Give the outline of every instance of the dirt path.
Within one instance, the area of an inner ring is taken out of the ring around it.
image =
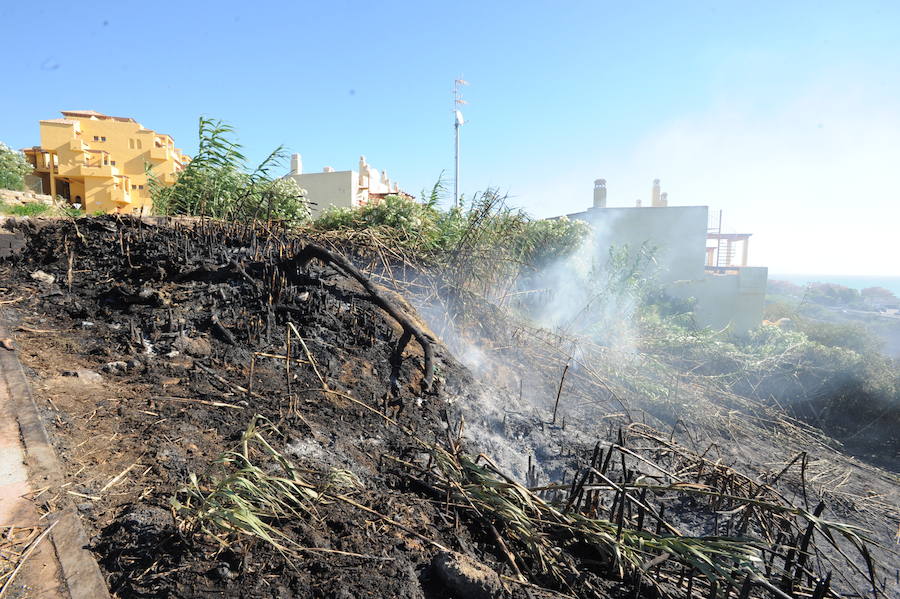
[[[56,508],[47,512],[43,497],[55,494],[62,480],[61,471],[34,404],[24,374],[14,351],[0,347],[0,530],[3,534],[3,552],[0,558],[1,598],[60,599],[102,598],[108,596],[105,583],[91,554],[84,549],[86,539],[79,519],[66,501],[57,502]],[[0,323],[0,340],[9,338],[5,329]]]

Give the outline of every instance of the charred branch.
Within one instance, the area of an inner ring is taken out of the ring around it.
[[[425,390],[429,390],[433,382],[434,357],[433,346],[427,335],[378,291],[368,278],[344,257],[331,252],[323,247],[313,243],[308,243],[300,252],[293,257],[282,262],[282,267],[305,268],[312,260],[316,259],[335,268],[358,282],[371,297],[373,302],[394,319],[402,327],[404,332],[400,339],[391,362],[396,366],[403,351],[411,338],[415,338],[423,350],[424,358],[424,377],[422,385]]]
[[[222,325],[217,316],[213,314],[210,319],[211,324],[214,331],[223,341],[225,341],[231,345],[237,345],[237,342],[232,332]]]

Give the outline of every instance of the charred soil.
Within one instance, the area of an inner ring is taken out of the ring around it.
[[[456,406],[461,401],[476,402],[484,390],[400,297],[382,288],[367,288],[337,264],[322,259],[297,261],[311,240],[236,224],[160,223],[106,217],[16,224],[27,240],[25,251],[0,263],[0,298],[52,441],[64,465],[68,483],[37,498],[49,509],[74,501],[92,538],[92,548],[116,597],[367,597],[558,596],[541,585],[579,596],[691,595],[693,572],[682,568],[659,587],[620,573],[580,539],[552,536],[571,526],[565,512],[536,505],[533,519],[543,526],[556,517],[558,526],[541,537],[567,548],[557,576],[521,546],[507,547],[501,517],[492,518],[461,492],[448,469],[436,475],[428,446],[450,448],[459,477],[479,473],[458,457],[464,435]],[[625,433],[609,428],[604,449],[583,437],[556,454],[564,479],[541,490],[542,496],[595,515],[606,511],[623,525],[666,531],[657,509],[640,507],[656,499],[667,502],[675,523],[701,534],[727,535],[719,519],[740,519],[740,497],[780,498],[771,488],[748,477],[779,469],[789,458],[770,447],[763,466],[739,475],[723,464],[678,446],[677,439],[632,421]],[[202,491],[221,456],[239,449],[250,421],[268,422],[279,452],[299,472],[307,472],[317,500],[308,517],[278,520],[290,552],[245,534],[186,528],[173,505],[197,477]],[[712,504],[703,494],[673,499],[670,487],[642,487],[657,470],[678,469],[679,478],[711,493],[728,488],[733,501]],[[798,582],[786,580],[787,591],[828,596],[828,582],[791,556]],[[803,537],[784,524],[782,539],[762,522],[727,532],[769,534],[777,547],[800,546]],[[354,481],[345,491],[325,493],[329,472],[341,472]],[[895,493],[895,481],[879,479],[872,494]],[[768,440],[747,437],[746,451],[762,448]],[[433,353],[434,380],[429,382],[426,345]],[[875,585],[889,596],[883,572]],[[889,519],[877,536],[884,539],[894,520]],[[525,436],[537,425],[520,420]],[[616,497],[610,506],[600,495],[609,491]],[[457,584],[457,572],[475,572]],[[493,415],[475,410],[482,423]],[[859,561],[864,584],[868,569]],[[738,596],[740,584],[726,590]]]

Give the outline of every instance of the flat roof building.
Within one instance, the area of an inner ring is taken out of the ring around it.
[[[401,191],[398,184],[390,180],[386,171],[379,171],[367,163],[365,156],[360,156],[358,170],[350,170],[336,171],[327,165],[322,172],[304,173],[301,154],[293,154],[291,158],[291,171],[284,177],[295,180],[300,187],[306,191],[306,198],[310,205],[311,216],[315,218],[330,208],[353,208],[380,201],[387,195],[408,195]]]
[[[583,220],[592,226],[599,253],[605,255],[610,248],[627,246],[633,250],[644,246],[652,249],[655,263],[659,268],[655,277],[669,295],[684,299],[695,298],[694,317],[697,325],[729,330],[735,334],[741,335],[761,325],[767,280],[767,268],[747,266],[749,233],[729,234],[709,227],[709,208],[705,206],[669,206],[667,193],[661,191],[659,179],[653,181],[649,206],[637,199],[634,206],[608,207],[606,180],[596,179],[593,190],[593,205],[585,211],[567,215],[569,219]],[[743,243],[740,265],[734,264],[735,243]]]

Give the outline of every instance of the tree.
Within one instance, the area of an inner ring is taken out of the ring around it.
[[[23,154],[10,148],[4,143],[0,142],[0,189],[25,190],[24,180],[24,176],[32,171],[32,167],[26,160]]]
[[[870,304],[875,306],[900,304],[900,299],[892,292],[885,288],[876,286],[863,289],[861,293],[862,298]]]
[[[806,290],[806,299],[819,304],[827,306],[847,306],[852,305],[858,302],[860,298],[860,294],[857,290],[840,285],[831,283],[816,283],[808,283]]]

